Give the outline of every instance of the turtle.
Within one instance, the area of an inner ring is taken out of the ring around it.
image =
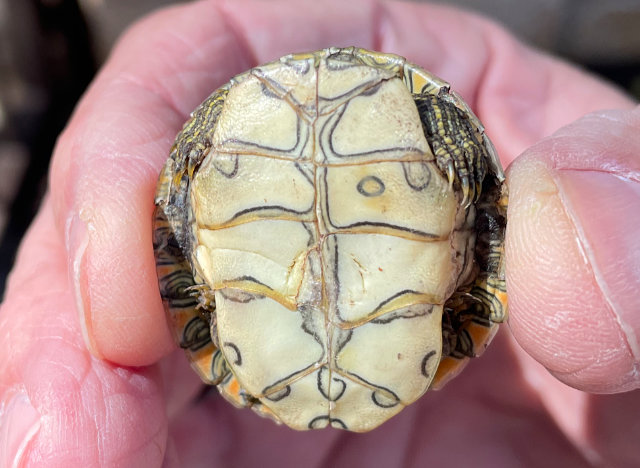
[[[504,173],[495,150],[478,118],[447,83],[400,56],[362,49],[333,47],[313,52],[291,54],[238,75],[214,92],[193,112],[178,135],[158,179],[153,224],[153,239],[159,287],[171,333],[200,377],[238,408],[250,407],[259,414],[297,430],[331,427],[363,433],[375,428],[432,389],[439,389],[487,346],[507,313],[503,252],[507,198]]]

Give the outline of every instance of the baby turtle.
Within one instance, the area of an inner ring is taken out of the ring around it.
[[[311,53],[293,54],[238,75],[200,104],[177,137],[159,179],[154,218],[154,245],[160,289],[173,335],[204,382],[216,386],[227,400],[300,430],[330,426],[360,432],[375,428],[430,389],[440,387],[486,347],[506,313],[503,249],[507,196],[500,162],[478,119],[448,84],[398,56],[353,48],[331,48]]]

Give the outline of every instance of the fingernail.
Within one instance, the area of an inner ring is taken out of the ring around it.
[[[5,398],[0,404],[0,466],[7,467],[16,467],[21,466],[29,444],[38,432],[40,425],[40,415],[31,404],[27,395],[23,390],[14,390],[10,389],[5,396]]]
[[[91,315],[91,294],[87,271],[89,264],[88,259],[89,231],[86,223],[79,215],[75,214],[69,219],[66,231],[66,244],[68,255],[68,268],[71,282],[73,287],[77,312],[80,326],[85,343],[89,351],[96,357],[101,358],[99,351],[93,338],[93,323]]]
[[[596,282],[615,314],[636,361],[640,363],[640,296],[637,291],[640,285],[640,183],[636,181],[603,171],[560,169],[555,174],[560,196],[569,216],[573,219],[584,253],[593,269]]]

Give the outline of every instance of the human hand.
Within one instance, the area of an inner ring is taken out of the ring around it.
[[[638,367],[639,301],[632,293],[639,282],[640,108],[615,89],[565,64],[525,48],[493,23],[461,12],[431,5],[330,1],[310,3],[277,0],[269,2],[200,2],[165,10],[137,24],[121,42],[81,102],[57,146],[51,172],[49,193],[21,248],[0,314],[0,466],[423,466],[636,466],[639,462],[637,416],[640,407]],[[234,408],[217,397],[198,398],[202,386],[170,339],[157,287],[151,240],[151,216],[156,180],[174,138],[191,109],[234,74],[293,51],[313,50],[332,45],[351,45],[400,54],[451,83],[480,116],[506,167],[524,150],[508,171],[510,194],[507,264],[511,330],[519,345],[503,330],[484,356],[441,391],[431,392],[375,431],[361,435],[332,430],[298,433]],[[586,117],[542,142],[536,142],[589,112],[604,108],[619,109]],[[545,370],[578,389],[619,394],[606,396],[580,392],[561,383]]]

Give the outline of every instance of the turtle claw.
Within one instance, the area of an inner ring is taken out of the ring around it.
[[[449,182],[449,186],[451,189],[456,178],[456,172],[453,160],[449,160],[446,167],[448,182]]]
[[[197,302],[196,309],[202,309],[209,312],[215,311],[215,299],[214,292],[205,284],[196,284],[185,289],[192,296],[196,298]]]
[[[460,180],[463,197],[461,204],[464,208],[468,208],[471,203],[475,197],[474,191],[470,185],[468,177],[464,177]]]

